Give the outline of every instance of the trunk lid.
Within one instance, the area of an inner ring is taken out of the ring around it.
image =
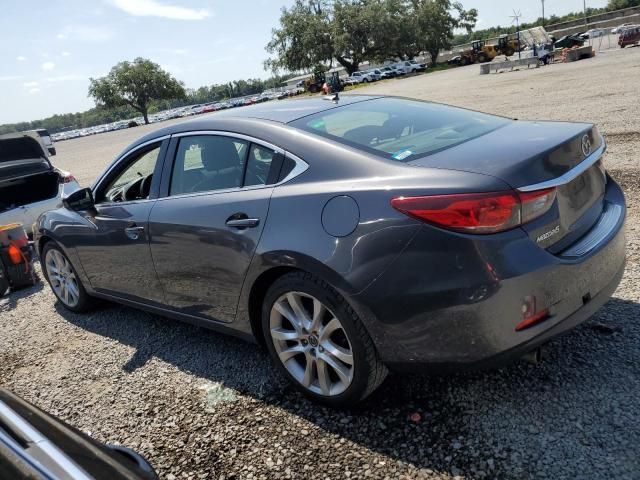
[[[593,124],[554,122],[528,122],[514,121],[494,131],[456,146],[410,162],[414,166],[451,169],[494,176],[502,180],[515,189],[536,190],[557,186],[557,201],[548,213],[523,227],[538,245],[555,253],[560,251],[589,230],[595,223],[602,212],[606,178],[601,162],[593,162],[604,152],[604,141]]]
[[[18,178],[52,171],[53,167],[49,161],[41,140],[35,133],[29,132],[27,133],[0,135],[0,185],[8,181]]]

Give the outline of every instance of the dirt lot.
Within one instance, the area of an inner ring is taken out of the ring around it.
[[[594,121],[600,125],[610,144],[607,163],[622,184],[629,202],[627,271],[613,299],[590,320],[550,345],[549,358],[540,365],[517,364],[495,371],[442,377],[392,376],[367,403],[351,411],[331,411],[306,401],[276,376],[267,356],[257,347],[211,332],[119,306],[107,306],[90,315],[74,315],[58,307],[47,285],[17,292],[0,300],[0,383],[103,441],[126,444],[147,456],[164,478],[453,478],[640,478],[640,324],[640,166],[635,155],[640,146],[640,48],[601,52],[595,59],[519,72],[479,77],[477,66],[378,84],[358,92],[390,93],[431,99],[514,117]],[[89,184],[119,150],[154,125],[59,143],[57,163],[75,173],[83,184]]]

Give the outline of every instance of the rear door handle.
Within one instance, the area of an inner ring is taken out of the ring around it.
[[[129,239],[133,240],[137,240],[139,237],[144,231],[144,227],[136,226],[132,226],[124,229],[126,235]]]
[[[226,221],[226,226],[234,228],[250,228],[257,227],[260,221],[256,218],[233,218],[235,219],[230,219]]]

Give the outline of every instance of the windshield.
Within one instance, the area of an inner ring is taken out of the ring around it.
[[[454,107],[398,98],[381,98],[348,105],[305,117],[292,122],[293,126],[375,154],[391,160],[407,162],[459,144],[486,134],[509,123],[508,119]]]

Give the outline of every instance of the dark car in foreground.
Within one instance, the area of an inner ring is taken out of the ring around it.
[[[106,446],[96,441],[74,428],[37,408],[5,389],[0,388],[0,479],[13,480],[90,480],[94,479],[125,480],[155,480],[157,476],[148,462],[132,450],[119,446]]]
[[[518,358],[589,317],[608,300],[621,279],[625,258],[625,201],[620,187],[607,175],[603,163],[605,140],[591,123],[517,121],[453,107],[395,97],[345,96],[338,99],[311,98],[224,112],[157,130],[129,146],[91,187],[69,196],[64,207],[44,214],[38,221],[36,242],[45,274],[59,300],[71,311],[86,311],[96,298],[112,300],[263,343],[284,375],[309,396],[335,406],[362,400],[382,382],[388,369],[429,371],[493,365]]]

